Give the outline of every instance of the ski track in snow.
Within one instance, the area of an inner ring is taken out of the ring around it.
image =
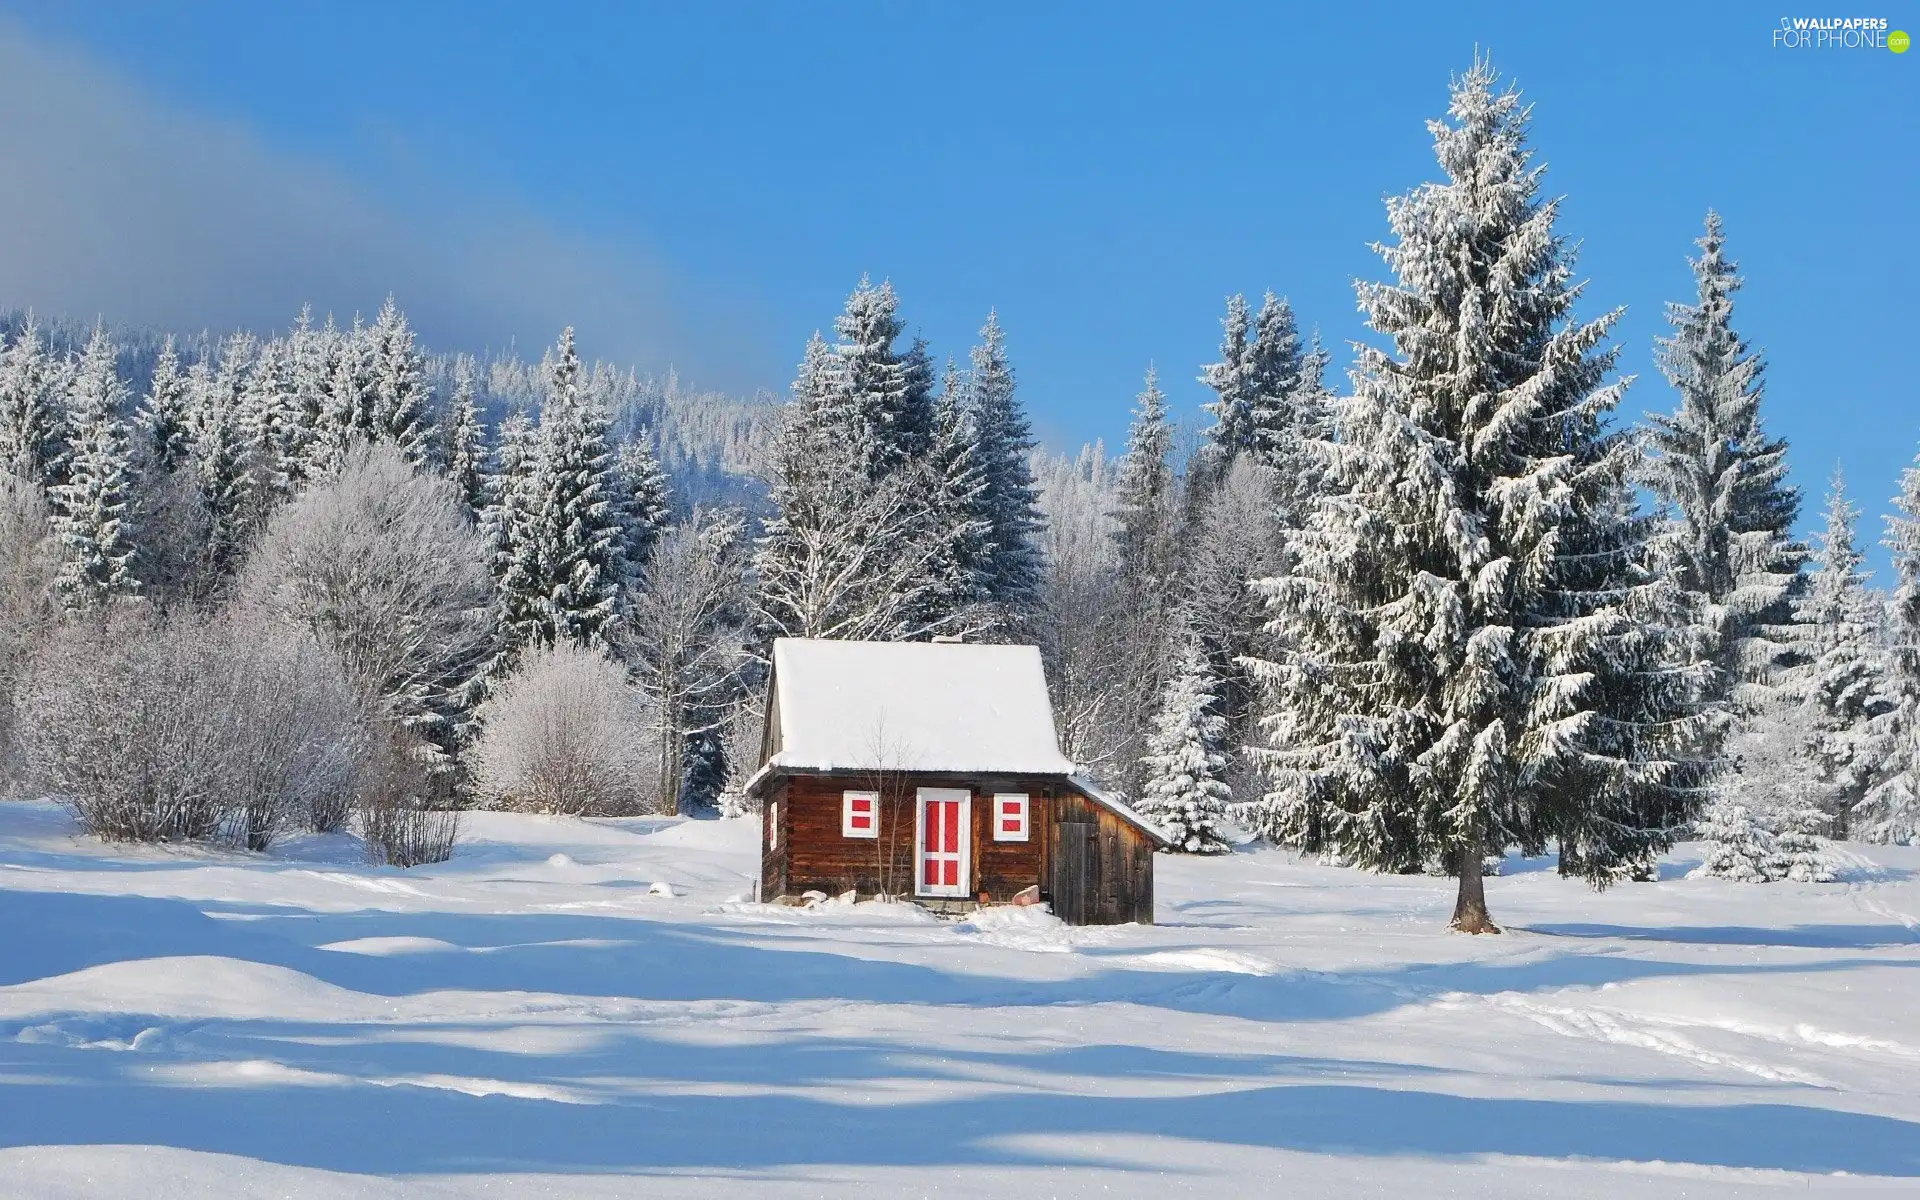
[[[1488,885],[1505,937],[1447,935],[1448,881],[1366,875],[1267,850],[1158,862],[1159,926],[1070,929],[1039,909],[993,909],[951,922],[909,905],[829,901],[801,909],[741,901],[756,870],[752,822],[571,821],[479,813],[453,862],[408,873],[357,865],[349,842],[303,838],[268,856],[104,847],[77,836],[51,805],[0,804],[0,1159],[0,1195],[670,1195],[1245,1196],[1284,1178],[1299,1195],[1538,1196],[1743,1196],[1759,1189],[1920,1193],[1920,920],[1920,850],[1855,848],[1844,884],[1749,886],[1680,879],[1595,894],[1525,862]]]

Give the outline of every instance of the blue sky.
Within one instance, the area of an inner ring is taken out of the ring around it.
[[[392,288],[436,345],[538,344],[575,322],[586,349],[731,389],[784,388],[809,330],[827,323],[862,272],[894,280],[907,318],[944,354],[962,355],[989,307],[998,307],[1038,429],[1053,446],[1121,437],[1143,367],[1154,361],[1173,400],[1192,415],[1227,293],[1276,289],[1335,344],[1363,335],[1350,281],[1380,274],[1367,243],[1386,234],[1381,199],[1434,175],[1425,120],[1444,111],[1447,81],[1481,46],[1535,104],[1535,141],[1591,282],[1587,312],[1627,305],[1619,331],[1632,415],[1673,402],[1649,357],[1663,302],[1688,296],[1686,258],[1707,206],[1720,208],[1748,281],[1738,325],[1770,357],[1770,426],[1789,437],[1811,515],[1837,462],[1875,521],[1920,442],[1920,397],[1911,368],[1920,52],[1776,49],[1777,11],[1745,5],[1251,5],[942,3],[659,5],[212,4],[159,6],[0,4],[14,91],[0,81],[0,123],[47,127],[48,168],[0,188],[0,210],[33,270],[0,268],[0,301],[166,323],[283,322],[298,298],[369,310]],[[1920,6],[1860,11],[1920,33]],[[141,228],[141,254],[113,249]]]

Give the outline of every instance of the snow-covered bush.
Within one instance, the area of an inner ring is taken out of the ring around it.
[[[443,749],[455,743],[472,685],[494,651],[493,597],[485,540],[470,527],[447,481],[416,472],[399,450],[385,445],[351,451],[337,477],[277,511],[243,573],[238,598],[243,609],[308,631],[339,657],[348,675],[372,707]]]
[[[579,815],[626,815],[643,811],[654,797],[658,748],[651,705],[628,682],[622,669],[598,651],[566,643],[524,656],[517,670],[502,681],[481,712],[483,728],[472,750],[476,786],[484,804],[524,810]]]
[[[390,729],[374,743],[355,805],[368,858],[373,863],[404,868],[448,861],[458,837],[460,817],[453,791],[455,774],[434,761],[437,756],[416,737],[403,730]]]
[[[21,739],[30,783],[69,802],[87,831],[113,841],[216,841],[261,850],[286,828],[330,821],[357,784],[365,750],[363,711],[334,658],[306,634],[252,624],[182,618],[154,624],[145,612],[133,611],[67,625],[47,640],[21,690]]]

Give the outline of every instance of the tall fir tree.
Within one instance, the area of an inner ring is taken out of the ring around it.
[[[623,442],[616,451],[614,467],[615,489],[619,504],[623,554],[629,573],[636,575],[644,571],[656,545],[671,523],[671,482],[652,450],[643,429],[639,437]]]
[[[1207,658],[1190,640],[1163,692],[1144,760],[1146,781],[1141,802],[1142,811],[1165,830],[1175,850],[1190,853],[1218,853],[1232,849],[1225,832],[1226,812],[1232,796],[1222,777],[1228,762],[1222,748],[1227,724],[1217,710],[1217,684]]]
[[[487,477],[488,451],[485,428],[476,395],[472,360],[463,355],[456,361],[454,390],[451,398],[440,457],[463,511],[470,521],[478,522],[487,506]]]
[[[246,446],[256,499],[263,509],[294,494],[301,479],[296,447],[299,436],[290,343],[274,337],[261,343],[240,398],[238,417]]]
[[[154,469],[164,474],[176,470],[191,454],[189,375],[182,370],[173,337],[169,335],[165,340],[152,373],[148,391],[142,398],[137,420],[145,445],[146,458]]]
[[[1707,597],[1709,626],[1721,675],[1720,698],[1738,711],[1756,707],[1768,689],[1782,685],[1794,665],[1797,635],[1791,628],[1799,574],[1807,555],[1790,531],[1801,506],[1798,491],[1786,483],[1786,441],[1767,436],[1761,420],[1764,362],[1732,328],[1733,297],[1743,283],[1728,257],[1721,218],[1709,211],[1699,258],[1691,261],[1697,288],[1696,303],[1668,305],[1673,334],[1659,342],[1659,364],[1680,398],[1674,414],[1653,416],[1648,484],[1670,511],[1675,527],[1672,568],[1683,587]]]
[[[243,398],[255,344],[250,336],[236,333],[224,344],[216,367],[201,364],[191,373],[193,457],[196,481],[207,520],[206,562],[217,576],[235,566],[251,534],[256,513],[253,484],[248,472],[248,449],[243,429]]]
[[[1887,668],[1880,644],[1880,604],[1867,586],[1863,554],[1857,545],[1858,507],[1847,497],[1843,475],[1837,469],[1832,477],[1814,564],[1798,615],[1807,640],[1804,655],[1811,661],[1799,689],[1814,711],[1809,767],[1818,790],[1816,801],[1826,814],[1832,834],[1844,837],[1852,810],[1866,797],[1882,753],[1873,723],[1893,707],[1887,692]]]
[[[1261,825],[1271,836],[1388,871],[1442,868],[1459,880],[1452,927],[1494,933],[1482,881],[1484,859],[1513,847],[1539,854],[1555,835],[1573,839],[1578,870],[1601,885],[1665,847],[1693,815],[1703,783],[1690,746],[1704,728],[1668,589],[1641,576],[1629,477],[1636,445],[1607,425],[1625,385],[1604,382],[1615,357],[1602,343],[1618,312],[1581,324],[1571,314],[1581,289],[1526,140],[1530,110],[1479,61],[1453,85],[1448,119],[1429,124],[1444,178],[1387,203],[1396,243],[1378,248],[1398,283],[1360,285],[1361,308],[1396,352],[1361,347],[1352,396],[1336,402],[1340,442],[1325,447],[1331,490],[1290,543],[1293,573],[1261,582],[1281,650],[1258,668],[1276,699],[1264,758],[1276,775]]]
[[[889,282],[875,287],[864,276],[836,322],[834,386],[828,404],[834,421],[842,422],[870,476],[879,477],[901,469],[909,460],[926,449],[931,423],[929,388],[932,383],[923,350],[913,361],[900,353],[895,344],[903,331],[896,294]]]
[[[365,436],[369,442],[394,444],[416,466],[426,465],[433,453],[434,434],[431,412],[431,392],[426,379],[424,359],[416,347],[413,331],[392,295],[388,296],[367,336],[371,375],[367,404]]]
[[[1871,728],[1876,739],[1879,762],[1875,780],[1852,813],[1851,835],[1869,842],[1910,845],[1920,841],[1920,459],[1902,473],[1900,494],[1895,501],[1896,513],[1888,518],[1884,543],[1892,554],[1896,584],[1886,609],[1885,642],[1889,656],[1888,710],[1873,720]]]
[[[113,598],[135,595],[139,589],[133,570],[134,549],[127,526],[131,472],[127,434],[120,415],[126,389],[118,374],[115,347],[103,328],[95,326],[69,390],[66,425],[71,431],[65,479],[50,489],[51,524],[63,558],[54,583],[65,605],[76,609],[93,608]]]
[[[1106,783],[1136,798],[1145,784],[1146,739],[1176,652],[1174,613],[1183,503],[1172,464],[1173,430],[1155,370],[1149,367],[1134,413],[1116,481],[1113,513],[1118,592],[1115,618],[1122,627],[1111,703],[1121,735],[1116,754],[1118,774]]]
[[[548,390],[533,445],[532,462],[518,502],[524,506],[524,519],[516,521],[507,559],[505,631],[511,647],[550,646],[565,640],[589,646],[604,645],[615,621],[618,590],[625,568],[621,550],[622,530],[609,434],[610,418],[601,399],[585,382],[570,326],[549,356]]]
[[[977,517],[985,523],[986,554],[982,567],[988,598],[1013,613],[1028,613],[1037,602],[1042,569],[1038,539],[1041,528],[1036,488],[1029,463],[1035,444],[1030,423],[1016,395],[1016,382],[996,313],[990,312],[973,351],[965,390],[973,446],[981,480]],[[937,424],[937,435],[955,436],[955,414],[949,413]]]
[[[59,482],[64,435],[61,418],[61,372],[54,356],[47,347],[36,319],[30,314],[0,355],[0,469],[44,488]]]
[[[1244,293],[1228,297],[1226,315],[1222,318],[1223,335],[1220,361],[1203,366],[1200,378],[1215,394],[1216,398],[1204,406],[1215,422],[1207,431],[1206,455],[1221,470],[1238,455],[1252,451],[1259,441],[1251,313]]]
[[[310,308],[303,306],[289,339],[291,351],[291,371],[296,419],[295,430],[289,452],[297,466],[301,483],[331,473],[342,440],[334,435],[334,410],[332,400],[332,378],[341,350],[341,335],[330,315],[322,327],[314,329]]]

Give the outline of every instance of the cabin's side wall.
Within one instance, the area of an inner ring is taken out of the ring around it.
[[[1153,843],[1149,837],[1105,807],[1075,792],[1064,793],[1049,809],[1051,818],[1045,825],[1047,873],[1043,886],[1057,915],[1070,924],[1153,923]]]
[[[769,784],[762,801],[761,826],[761,854],[760,897],[769,900],[788,893],[789,855],[792,846],[789,791],[789,780],[779,779]]]
[[[849,775],[799,776],[782,780],[787,841],[784,856],[786,873],[775,890],[766,890],[773,880],[763,884],[763,896],[798,895],[813,889],[835,896],[843,893],[909,895],[915,892],[916,793],[921,786],[966,788],[971,794],[973,842],[968,896],[1004,903],[1022,890],[1041,883],[1042,836],[1048,804],[1046,786],[1016,781],[973,781],[943,776],[873,779]],[[993,838],[991,806],[995,792],[1021,792],[1030,796],[1029,836],[1026,842],[999,842]],[[842,831],[842,797],[849,790],[877,790],[882,798],[876,838],[848,838]]]

